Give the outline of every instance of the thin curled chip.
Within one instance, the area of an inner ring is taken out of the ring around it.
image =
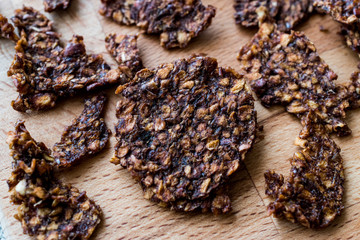
[[[17,41],[19,40],[19,37],[15,34],[13,25],[9,23],[8,24],[8,19],[4,16],[0,14],[0,37],[6,38],[16,42]]]
[[[8,142],[13,160],[13,170],[10,179],[8,180],[9,190],[11,194],[11,202],[19,206],[15,218],[21,222],[25,234],[27,234],[37,239],[87,239],[90,237],[101,220],[101,211],[100,207],[87,197],[86,192],[81,192],[76,188],[68,184],[61,183],[54,175],[53,168],[53,160],[50,156],[50,151],[43,143],[39,143],[34,140],[26,129],[23,122],[19,120],[15,127],[15,132],[10,132],[8,136]]]
[[[74,36],[64,49],[60,43],[58,34],[53,30],[51,21],[37,11],[32,8],[25,7],[16,11],[16,15],[12,19],[15,25],[21,33],[21,38],[18,42],[15,48],[16,52],[14,60],[7,74],[14,79],[14,83],[20,96],[12,102],[13,108],[18,111],[37,110],[45,110],[54,107],[57,99],[66,96],[72,96],[85,91],[89,91],[107,86],[110,84],[119,83],[128,78],[125,74],[120,72],[118,69],[110,70],[110,66],[106,64],[102,56],[93,54],[89,56],[86,52],[82,36]]]
[[[177,47],[184,48],[189,44],[190,40],[198,36],[200,32],[201,32],[208,28],[211,23],[212,19],[215,16],[216,10],[212,5],[205,7],[200,0],[182,1],[184,0],[142,0],[138,1],[126,0],[101,0],[102,4],[100,11],[100,14],[113,19],[116,22],[122,24],[131,25],[136,24],[139,28],[143,30],[148,34],[156,34],[160,35],[160,44],[166,48],[173,48]]]
[[[117,104],[117,112],[118,122],[116,126],[116,135],[117,143],[115,149],[115,154],[111,161],[129,170],[134,178],[140,183],[145,193],[146,198],[158,202],[162,202],[177,210],[189,211],[201,208],[205,205],[209,206],[210,199],[238,168],[242,166],[247,151],[252,147],[257,127],[253,98],[245,82],[240,75],[230,68],[219,68],[216,59],[202,56],[193,56],[187,59],[181,59],[169,64],[164,64],[152,70],[144,69],[138,72],[133,81],[117,89],[120,98]],[[214,212],[226,212],[230,210],[228,197],[221,195],[214,204],[219,206]]]
[[[245,74],[245,77],[264,106],[269,107],[273,105],[280,104],[286,106],[287,111],[301,118],[311,110],[315,112],[329,131],[335,132],[339,135],[349,135],[351,131],[345,121],[345,110],[350,107],[348,99],[348,89],[344,86],[334,84],[337,76],[319,56],[314,45],[303,33],[294,31],[288,34],[278,31],[274,25],[269,23],[263,23],[260,28],[259,32],[255,35],[249,43],[243,46],[239,53],[238,58]]]
[[[360,23],[360,1],[356,0],[313,0],[314,2],[314,6],[319,10],[326,13],[331,15],[335,20],[340,22],[346,24]]]
[[[235,16],[236,23],[242,25],[246,27],[253,27],[259,25],[258,15],[257,11],[260,7],[264,7],[267,11],[268,16],[275,21],[279,30],[282,31],[289,31],[299,24],[313,12],[313,0],[247,0],[235,0],[234,7],[236,11]]]
[[[302,120],[303,128],[295,143],[301,148],[301,151],[295,153],[291,161],[291,167],[290,174],[287,178],[272,171],[265,172],[266,194],[275,200],[268,205],[268,212],[276,217],[284,218],[292,222],[298,222],[303,225],[310,228],[320,228],[325,227],[332,223],[336,217],[341,214],[341,211],[344,207],[342,202],[344,191],[344,170],[342,157],[340,155],[340,149],[332,139],[328,135],[324,127],[313,112],[309,112]]]
[[[58,9],[60,9],[64,10],[68,8],[70,4],[70,0],[44,0],[44,5],[46,13],[47,12],[52,12]]]
[[[107,49],[110,53],[115,59],[119,65],[119,68],[123,69],[124,73],[127,68],[130,72],[129,74],[132,78],[136,73],[136,72],[142,69],[143,67],[142,61],[137,44],[138,35],[128,35],[112,34],[108,34],[105,39]]]
[[[80,116],[73,120],[72,124],[66,128],[62,135],[61,140],[54,145],[53,150],[53,154],[56,165],[60,168],[67,168],[87,157],[95,154],[101,151],[106,145],[109,139],[111,132],[107,127],[103,118],[102,117],[106,99],[106,95],[99,95],[92,97],[85,100],[85,106],[83,111]]]

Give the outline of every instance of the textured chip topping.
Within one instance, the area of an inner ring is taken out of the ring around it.
[[[184,48],[189,44],[190,40],[198,36],[200,32],[201,32],[208,28],[211,23],[212,18],[215,16],[216,10],[212,5],[205,7],[200,0],[141,0],[137,1],[129,0],[101,0],[102,4],[100,11],[100,14],[113,19],[117,23],[129,25],[136,25],[148,34],[156,34],[160,35],[160,44],[166,48],[173,48],[177,47]]]
[[[44,4],[45,10],[46,12],[50,12],[54,11],[58,9],[60,9],[64,10],[68,8],[70,3],[70,0],[44,0]]]
[[[103,118],[102,117],[106,99],[105,95],[98,95],[93,97],[92,97],[85,100],[85,106],[83,111],[80,116],[73,120],[72,124],[66,128],[62,135],[60,142],[56,143],[53,148],[55,162],[59,168],[64,168],[69,167],[81,160],[91,155],[93,155],[101,151],[105,146],[109,139],[111,132],[107,127]]]
[[[287,178],[272,171],[265,172],[266,190],[266,194],[270,196],[275,200],[268,205],[268,211],[276,217],[284,218],[292,222],[298,222],[303,225],[310,228],[319,228],[328,226],[339,215],[344,207],[342,202],[344,190],[344,173],[343,162],[340,153],[340,149],[332,139],[328,135],[321,121],[317,121],[317,116],[312,111],[303,118],[302,123],[304,127],[295,143],[301,148],[301,151],[295,153],[291,161],[291,167],[290,174]]]
[[[126,70],[130,71],[132,78],[136,73],[136,72],[142,69],[143,67],[142,61],[137,44],[138,35],[128,35],[112,34],[108,34],[105,40],[107,49],[110,53],[115,59],[119,65],[119,68],[125,72]]]
[[[349,25],[343,24],[341,27],[341,33],[344,37],[347,45],[355,52],[357,53],[360,58],[360,24],[353,24]]]
[[[247,0],[235,0],[235,4],[234,7],[236,11],[235,16],[236,23],[240,24],[246,27],[258,26],[259,22],[257,10],[261,7],[265,8],[269,17],[275,21],[280,31],[288,31],[292,29],[306,18],[313,10],[313,0]]]
[[[116,89],[120,96],[117,106],[117,116],[119,120],[116,126],[116,138],[118,142],[115,148],[115,154],[111,161],[129,170],[134,178],[139,181],[145,193],[145,198],[170,205],[175,209],[189,211],[211,205],[210,201],[214,212],[225,212],[229,210],[228,196],[220,195],[214,198],[222,184],[241,166],[247,152],[253,144],[257,127],[253,98],[242,76],[231,69],[218,67],[216,59],[200,56],[192,57],[161,65],[154,70],[144,69],[138,72],[133,81]],[[210,204],[203,204],[206,200]]]
[[[248,44],[242,47],[239,53],[238,58],[245,73],[245,77],[249,82],[253,90],[261,101],[264,106],[269,107],[273,105],[280,104],[286,106],[286,110],[300,118],[311,110],[315,112],[329,131],[335,132],[339,135],[347,135],[351,133],[349,128],[345,121],[345,110],[349,107],[348,96],[348,90],[345,86],[337,85],[333,82],[337,79],[337,76],[319,56],[314,45],[303,33],[294,31],[289,34],[278,31],[274,25],[269,23],[263,23],[259,31]]]
[[[313,0],[314,2],[314,6],[318,8],[319,10],[327,13],[331,15],[335,20],[345,24],[360,23],[360,1],[358,0]]]
[[[15,34],[13,25],[9,23],[8,24],[8,19],[4,16],[0,14],[0,37],[6,38],[16,42],[17,41],[19,40],[19,37]]]
[[[68,96],[72,96],[81,92],[88,91],[115,83],[118,83],[127,78],[124,74],[117,70],[110,70],[110,68],[105,62],[101,55],[87,55],[82,36],[74,36],[64,49],[59,42],[59,35],[53,30],[51,21],[41,14],[32,8],[25,7],[16,11],[16,15],[12,20],[21,33],[21,39],[17,42],[15,58],[7,74],[14,79],[14,83],[20,96],[12,103],[13,108],[18,111],[35,110],[45,110],[54,107],[58,97]]]
[[[13,160],[13,170],[8,183],[11,195],[11,202],[19,206],[15,218],[21,222],[25,234],[29,235],[36,239],[89,239],[96,227],[101,222],[101,211],[100,207],[87,197],[86,192],[81,192],[76,188],[68,184],[65,184],[56,179],[53,172],[53,158],[50,157],[50,151],[43,143],[39,143],[34,140],[26,129],[23,122],[19,121],[16,125],[15,132],[10,132],[8,136],[8,142]]]

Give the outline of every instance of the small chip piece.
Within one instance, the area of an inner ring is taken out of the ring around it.
[[[318,121],[315,113],[309,112],[302,120],[303,128],[296,143],[302,150],[295,153],[291,161],[291,168],[289,177],[285,179],[283,175],[275,173],[273,170],[265,172],[266,194],[276,199],[268,205],[268,212],[276,217],[284,218],[292,222],[297,222],[309,228],[320,228],[328,226],[339,215],[344,207],[342,202],[344,191],[344,174],[343,161],[340,155],[340,149],[332,139],[328,135],[321,121]]]
[[[235,4],[234,7],[236,11],[235,16],[236,23],[242,25],[246,27],[251,27],[258,26],[259,22],[258,17],[258,12],[259,7],[263,7],[267,10],[266,13],[269,17],[275,21],[280,31],[289,31],[301,22],[313,12],[313,0],[247,0],[235,0]]]
[[[348,84],[349,94],[350,95],[349,102],[352,108],[359,108],[360,106],[360,64],[358,67],[358,70],[353,73],[352,74],[350,79],[352,83]]]
[[[66,10],[69,6],[70,2],[70,0],[44,0],[44,5],[46,13],[47,12],[52,12],[58,9]]]
[[[285,105],[287,111],[294,114],[301,119],[306,114],[311,110],[315,112],[320,118],[328,130],[335,132],[339,135],[349,135],[351,131],[345,121],[345,110],[350,107],[348,99],[348,89],[344,86],[334,84],[337,76],[319,56],[314,45],[303,33],[294,31],[288,34],[278,31],[275,25],[265,22],[261,26],[259,31],[247,45],[243,46],[239,53],[238,58],[240,62],[246,78],[250,83],[253,90],[261,101],[264,106],[269,107],[273,105],[280,104]]]
[[[360,56],[360,24],[353,24],[349,25],[343,24],[341,27],[341,33],[344,37],[347,45],[354,51],[358,54],[359,58]]]
[[[145,193],[145,198],[168,205],[177,210],[190,211],[201,208],[211,209],[217,213],[230,211],[230,202],[226,194],[215,194],[236,170],[243,165],[246,152],[252,147],[257,127],[256,114],[254,107],[254,100],[243,78],[231,68],[219,68],[216,59],[202,56],[192,56],[187,59],[181,59],[171,63],[161,65],[154,70],[144,69],[138,72],[132,82],[118,88],[120,98],[117,104],[117,112],[118,122],[115,128],[117,143],[115,149],[115,154],[111,162],[128,169],[134,178],[139,181]]]
[[[143,68],[143,66],[139,51],[137,47],[137,43],[138,35],[127,35],[113,34],[109,34],[105,40],[107,49],[110,53],[115,59],[119,65],[119,68],[123,69],[125,73],[127,68],[131,73],[132,78],[137,72]]]
[[[312,0],[314,1],[314,5],[318,10],[326,13],[331,15],[335,20],[340,22],[346,24],[360,23],[360,1],[356,0]]]
[[[9,23],[8,24],[8,19],[4,16],[0,14],[0,37],[6,38],[16,42],[19,40],[19,37],[15,34],[13,25]]]
[[[56,163],[59,168],[66,168],[87,157],[95,154],[102,150],[105,146],[109,139],[111,132],[107,127],[104,120],[101,116],[103,112],[106,99],[106,95],[98,95],[93,97],[92,97],[85,100],[85,106],[83,111],[79,117],[73,120],[72,125],[68,126],[63,133],[60,142],[56,143],[53,148],[53,155]]]
[[[13,170],[10,179],[8,180],[9,190],[11,194],[11,202],[19,206],[15,218],[21,222],[25,234],[27,234],[37,239],[89,239],[96,227],[101,222],[101,211],[100,207],[87,197],[86,192],[81,192],[76,188],[68,184],[61,183],[54,175],[53,168],[53,159],[50,155],[50,151],[43,143],[39,143],[34,140],[26,129],[23,122],[20,121],[16,123],[15,132],[10,132],[8,136],[8,142],[13,160]]]
[[[101,0],[102,4],[100,11],[100,14],[113,19],[117,23],[129,25],[136,25],[148,34],[156,34],[160,35],[160,45],[166,48],[173,48],[177,47],[184,48],[189,44],[190,40],[198,36],[200,32],[201,32],[208,28],[211,23],[212,19],[215,15],[216,11],[215,7],[210,5],[205,7],[200,0],[142,0],[138,1],[128,0]]]
[[[12,77],[19,93],[19,97],[12,103],[13,108],[18,111],[37,110],[45,110],[54,107],[58,97],[72,96],[82,92],[104,87],[113,84],[122,82],[129,77],[117,70],[111,70],[101,55],[87,55],[82,36],[74,36],[65,48],[61,47],[58,34],[52,30],[52,22],[42,14],[32,8],[25,7],[16,11],[16,15],[12,19],[15,25],[21,33],[21,39],[17,42],[15,58],[7,74]]]

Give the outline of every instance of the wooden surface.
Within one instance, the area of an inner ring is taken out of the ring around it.
[[[299,225],[268,217],[265,206],[271,201],[264,195],[264,170],[273,169],[280,173],[288,174],[290,166],[288,161],[296,150],[293,142],[300,130],[299,121],[279,107],[266,109],[257,102],[256,107],[260,124],[264,125],[264,139],[256,145],[246,160],[246,169],[239,171],[230,182],[233,211],[227,216],[213,216],[209,214],[181,213],[162,208],[144,199],[139,185],[135,183],[126,170],[122,170],[108,162],[113,153],[114,137],[102,153],[61,174],[61,178],[83,190],[103,208],[104,220],[97,230],[93,239],[156,239],[160,238],[189,239],[304,239],[308,238],[325,239],[360,238],[360,178],[359,174],[360,164],[360,111],[353,111],[348,114],[348,122],[353,132],[352,136],[334,140],[341,146],[346,175],[345,208],[342,215],[328,228],[321,230],[306,229]],[[21,225],[13,217],[17,208],[9,203],[6,180],[11,173],[11,161],[8,148],[5,142],[7,132],[14,129],[14,124],[17,119],[25,119],[28,130],[37,141],[43,141],[50,147],[58,140],[63,129],[83,110],[82,97],[73,98],[60,102],[55,109],[43,113],[23,114],[14,111],[10,106],[10,102],[18,96],[12,82],[6,74],[14,55],[13,43],[6,40],[0,40],[0,129],[1,133],[0,138],[0,222],[3,227],[8,240],[28,239],[22,232]],[[185,49],[168,51],[160,47],[158,37],[142,35],[139,39],[139,45],[145,65],[150,67],[195,53],[205,53],[218,59],[221,66],[230,66],[239,70],[239,64],[236,58],[238,50],[251,38],[255,31],[242,28],[236,25],[233,19],[233,0],[202,0],[206,4],[212,4],[217,7],[217,14],[211,27]],[[97,14],[100,0],[74,0],[71,8],[66,12],[58,12],[48,15],[54,22],[54,26],[66,42],[74,34],[84,35],[88,52],[103,54],[109,63],[115,63],[106,52],[103,39],[108,32],[133,33],[139,32],[136,27],[120,26]],[[315,15],[299,27],[315,43],[321,56],[339,76],[339,82],[347,81],[359,62],[357,56],[347,48],[338,34],[339,26],[330,17]],[[25,4],[43,10],[42,0],[0,0],[0,12],[8,17],[13,16],[13,10]],[[108,125],[112,130],[116,121],[115,112],[116,97],[113,89],[108,91],[110,98],[105,119]],[[329,32],[319,32],[320,25],[324,26]]]

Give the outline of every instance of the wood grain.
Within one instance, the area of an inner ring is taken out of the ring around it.
[[[306,229],[299,225],[268,217],[265,205],[270,201],[264,194],[264,170],[274,169],[278,172],[287,175],[290,167],[289,160],[296,149],[293,142],[300,130],[300,125],[297,119],[285,112],[282,107],[264,108],[257,101],[256,106],[259,121],[264,127],[264,140],[260,141],[246,159],[246,168],[238,172],[231,181],[231,196],[233,207],[231,214],[224,216],[213,216],[209,214],[189,214],[174,212],[160,207],[144,199],[139,185],[134,182],[126,170],[122,170],[109,163],[115,140],[112,136],[110,143],[102,153],[61,174],[60,177],[83,190],[101,206],[104,212],[104,221],[95,233],[94,239],[155,239],[159,238],[192,239],[302,239],[306,238],[329,239],[357,239],[360,235],[360,188],[359,182],[360,158],[360,119],[360,111],[349,112],[348,119],[349,125],[353,131],[353,136],[335,139],[342,149],[346,175],[345,211],[329,228],[321,230]],[[10,103],[17,95],[15,88],[6,74],[14,55],[13,43],[0,39],[0,122],[0,157],[0,220],[8,240],[30,239],[22,233],[21,225],[12,217],[17,208],[9,203],[6,180],[10,176],[11,164],[8,147],[5,143],[7,131],[12,130],[17,119],[24,119],[30,132],[36,140],[45,142],[49,147],[59,140],[62,131],[83,109],[83,98],[79,97],[64,100],[54,109],[43,113],[22,114],[15,111],[10,107]],[[221,66],[231,66],[239,71],[239,64],[236,59],[237,52],[253,35],[256,31],[242,28],[236,25],[232,17],[233,13],[232,0],[203,0],[205,4],[211,4],[217,7],[217,14],[211,27],[185,49],[166,50],[159,46],[159,37],[140,35],[139,47],[146,66],[150,67],[195,53],[205,53],[218,59]],[[69,11],[47,14],[54,22],[55,27],[65,42],[74,34],[83,35],[89,53],[102,53],[108,62],[115,66],[114,62],[105,50],[104,38],[107,33],[138,33],[138,28],[118,25],[104,18],[97,13],[100,0],[74,0]],[[299,27],[316,45],[321,56],[339,76],[339,82],[346,82],[358,63],[358,59],[354,53],[343,44],[342,37],[338,35],[339,25],[326,16],[315,15]],[[12,16],[14,9],[19,8],[24,4],[43,10],[42,0],[0,0],[0,12],[8,17]],[[108,125],[112,130],[116,121],[115,112],[116,97],[113,88],[107,92],[110,98],[105,119]],[[319,32],[320,24],[329,31]]]

